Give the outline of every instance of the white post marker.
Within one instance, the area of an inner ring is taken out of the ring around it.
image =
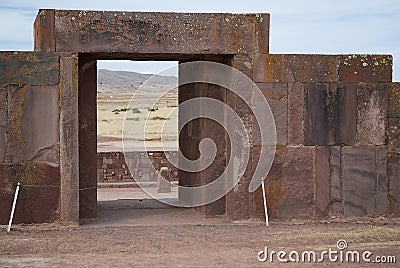
[[[10,232],[12,223],[15,210],[18,194],[19,192],[20,184],[18,181],[14,197],[11,213],[8,226],[7,230],[8,234]]]
[[[264,181],[264,177],[262,177],[262,184],[263,200],[264,206],[265,216],[266,226],[269,226],[268,212],[267,210],[266,195]]]

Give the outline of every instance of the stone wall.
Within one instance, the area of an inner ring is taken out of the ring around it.
[[[171,180],[178,180],[179,172],[177,168],[170,164],[166,156],[167,154],[169,158],[177,158],[177,152],[151,151],[139,151],[135,152],[129,152],[124,154],[121,152],[102,152],[97,154],[97,183],[122,182],[132,182],[136,181],[140,182],[147,181],[157,181],[157,172],[159,172],[162,166],[170,168]]]
[[[0,107],[0,199],[0,222],[5,223],[8,218],[15,182],[20,181],[23,185],[16,213],[16,222],[44,222],[59,221],[65,224],[78,224],[80,218],[97,217],[96,122],[96,61],[109,59],[142,60],[211,61],[226,64],[243,72],[257,84],[268,101],[274,115],[277,128],[277,147],[275,159],[266,181],[269,211],[273,218],[378,215],[399,215],[400,211],[400,96],[398,83],[392,83],[392,57],[387,55],[269,55],[269,14],[211,14],[40,10],[35,22],[35,50],[48,52],[0,52],[0,100],[5,104]],[[264,127],[257,124],[252,111],[265,100],[253,97],[248,105],[236,95],[219,86],[194,83],[179,88],[179,102],[198,97],[211,97],[227,104],[240,116],[249,136],[251,158],[243,177],[232,191],[222,198],[198,209],[206,216],[225,214],[233,219],[245,219],[263,216],[261,189],[251,194],[248,190],[256,165],[266,165],[258,162],[262,146],[260,142],[260,129]],[[180,149],[192,161],[199,156],[198,144],[203,138],[211,138],[217,142],[217,156],[213,164],[201,172],[180,172],[179,184],[187,186],[203,185],[216,179],[225,169],[230,151],[229,139],[223,129],[211,120],[199,119],[182,129],[179,139]],[[210,70],[200,70],[204,76]]]
[[[59,105],[60,99],[60,88],[65,87],[67,83],[59,79],[60,73],[60,57],[57,53],[37,52],[0,52],[0,188],[0,225],[8,222],[13,198],[17,182],[21,182],[21,188],[16,209],[15,223],[53,222],[60,218],[60,139],[59,129],[60,111]]]
[[[398,124],[394,123],[399,99],[397,84],[391,83],[392,67],[392,58],[387,56],[347,55],[333,56],[313,55],[263,55],[256,60],[254,78],[268,100],[275,117],[278,137],[278,145],[275,160],[267,179],[268,200],[271,216],[276,218],[293,217],[318,217],[338,215],[351,216],[361,216],[393,213],[398,206],[398,188],[399,176],[394,176],[398,166],[395,135]],[[263,214],[261,193],[259,190],[253,197],[253,208],[254,216]]]

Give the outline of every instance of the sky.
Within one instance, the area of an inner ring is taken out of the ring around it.
[[[66,1],[44,0],[0,0],[0,50],[33,50],[33,22],[39,8],[138,11],[213,12],[242,13],[271,13],[270,54],[300,53],[319,54],[390,54],[394,56],[394,81],[400,81],[400,0],[261,0],[248,0],[244,1],[226,0],[217,1],[213,0],[191,1],[174,0],[166,1],[156,0],[136,1],[120,0],[106,1],[102,0],[92,1],[72,0]],[[147,73],[154,73],[169,66],[170,62],[147,63],[125,62],[100,62],[98,67],[116,70],[131,70]]]

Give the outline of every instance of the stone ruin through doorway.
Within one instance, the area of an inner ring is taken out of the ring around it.
[[[400,84],[392,82],[392,56],[385,55],[269,55],[269,14],[216,14],[83,11],[69,10],[40,10],[34,24],[35,52],[0,52],[0,99],[3,104],[0,108],[0,222],[7,223],[16,181],[20,181],[23,185],[17,207],[15,221],[28,223],[57,221],[64,224],[79,224],[79,219],[97,217],[96,152],[96,61],[109,59],[140,60],[211,61],[226,64],[240,70],[257,84],[268,101],[274,115],[277,129],[277,150],[273,165],[266,182],[269,210],[273,218],[303,217],[312,218],[332,215],[355,216],[387,214],[400,215]],[[232,219],[245,219],[263,217],[262,198],[260,189],[253,193],[247,191],[260,152],[259,129],[249,107],[235,95],[224,89],[213,85],[191,84],[179,88],[179,102],[201,96],[211,97],[222,101],[234,109],[244,122],[251,138],[250,161],[244,176],[233,190],[221,199],[198,209],[206,216],[226,215]],[[180,149],[189,158],[196,159],[199,141],[207,136],[218,141],[217,156],[211,167],[199,173],[181,172],[181,185],[195,185],[209,183],[224,170],[229,152],[228,140],[222,128],[213,121],[204,119],[194,121],[180,133]]]

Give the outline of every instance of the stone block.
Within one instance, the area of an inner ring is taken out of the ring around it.
[[[245,219],[249,219],[251,215],[252,209],[252,203],[253,199],[252,197],[252,193],[248,192],[249,182],[239,182],[233,190],[229,192],[226,198],[226,212],[229,217],[233,220]]]
[[[339,81],[346,82],[392,82],[392,56],[388,55],[344,55],[340,57],[340,64],[338,73],[339,75]]]
[[[34,25],[34,39],[35,43],[34,45],[35,51],[56,51],[55,42],[55,20],[54,22],[55,16],[55,10],[40,10],[35,20]]]
[[[244,52],[248,54],[253,54],[256,47],[264,45],[256,43],[256,28],[255,23],[257,19],[255,14],[226,14],[216,13],[212,14],[196,13],[171,13],[91,11],[55,10],[55,34],[57,51],[138,53],[147,53],[204,54],[235,54],[239,52]],[[263,25],[259,25],[264,34],[269,26],[264,20]],[[263,41],[268,44],[268,39]]]
[[[21,183],[20,191],[14,217],[14,223],[34,223],[53,222],[58,219],[59,207],[59,195],[60,177],[59,168],[43,163],[38,163],[27,162],[15,164],[0,164],[0,189],[3,189],[0,193],[0,198],[2,205],[0,208],[0,224],[7,224],[9,218],[15,190],[17,182]]]
[[[279,145],[287,145],[287,125],[288,107],[287,109],[288,101],[288,87],[287,83],[257,83],[258,86],[266,99],[267,100],[273,114],[275,122],[277,143]],[[255,141],[255,145],[261,145],[261,144],[254,135]]]
[[[60,199],[62,204],[60,214],[60,222],[64,224],[79,224],[79,159],[77,156],[79,155],[78,132],[79,128],[78,121],[78,60],[76,55],[63,55],[60,59],[60,70],[61,74],[60,83],[60,102],[61,106],[60,113],[60,159],[61,187]],[[101,170],[101,178],[103,178],[103,170]]]
[[[375,212],[375,193],[377,176],[376,171],[376,161],[375,146],[363,146],[361,147],[342,147],[341,164],[342,185],[344,208],[344,216],[365,216]]]
[[[340,144],[347,146],[354,146],[356,142],[356,136],[357,114],[357,83],[338,83],[339,99],[338,115],[339,119],[340,129]]]
[[[7,106],[8,100],[7,102],[8,96],[8,91],[6,87],[2,86],[0,86],[0,163],[5,161],[6,157],[6,129],[8,113],[8,104]]]
[[[337,76],[339,64],[339,59],[337,56],[319,55],[282,55],[256,54],[254,61],[254,70],[253,75],[255,82],[285,82],[289,83],[298,82],[337,82],[338,78]]]
[[[400,153],[400,118],[389,118],[388,121],[389,121],[388,132],[388,148],[389,152],[396,152]]]
[[[376,148],[375,156],[376,162],[376,183],[375,206],[375,212],[379,214],[384,214],[387,208],[387,202],[388,190],[389,183],[387,173],[387,159],[388,161],[387,152],[387,146],[380,146]]]
[[[331,192],[330,155],[331,155],[329,147],[316,147],[315,152],[315,162],[316,160],[315,166],[316,170],[315,179],[315,196],[316,216],[323,217],[328,216],[330,211]]]
[[[339,145],[338,128],[337,122],[338,117],[333,117],[339,112],[337,111],[338,105],[338,94],[336,84],[320,83],[307,83],[305,87],[305,106],[304,145]]]
[[[366,83],[368,84],[360,83],[357,92],[357,130],[356,145],[383,145],[386,141],[386,129],[388,105],[388,84]]]
[[[400,83],[390,83],[389,86],[389,108],[388,106],[389,113],[389,117],[393,118],[397,118],[400,117]]]
[[[289,83],[288,86],[288,145],[300,145],[304,144],[304,110],[305,92],[304,83]]]
[[[47,52],[0,52],[0,84],[16,84],[38,86],[53,86],[58,84],[59,80],[59,58],[57,53]]]
[[[304,145],[319,145],[323,146],[330,145],[354,145],[356,136],[356,118],[357,96],[357,89],[355,84],[331,83],[306,83],[305,92],[305,110]]]
[[[269,45],[270,25],[270,14],[258,14],[257,16],[256,14],[255,27],[255,32],[257,44],[255,51],[259,53],[268,54],[269,52]]]
[[[331,213],[338,215],[344,215],[344,204],[342,188],[342,180],[341,171],[342,167],[341,158],[341,151],[343,147],[335,146],[330,147],[330,158],[329,162],[330,166],[330,185],[331,189],[330,193]]]
[[[308,217],[313,217],[315,212],[314,188],[315,184],[315,147],[289,147],[278,147],[273,165],[267,177],[266,182],[267,200],[269,208],[269,212],[272,218]]]
[[[400,153],[389,153],[388,156],[387,170],[387,174],[389,182],[388,203],[388,208],[387,212],[394,215],[399,216],[400,214]]]
[[[13,86],[8,88],[8,108],[7,141],[7,153],[6,158],[9,163],[15,162],[31,161],[44,162],[59,165],[59,91],[57,86]]]

